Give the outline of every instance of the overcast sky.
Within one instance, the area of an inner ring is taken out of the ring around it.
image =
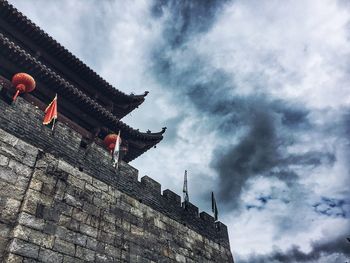
[[[10,0],[16,7],[108,81],[123,92],[139,94],[150,91],[144,104],[122,120],[128,124],[141,130],[160,131],[163,126],[168,126],[163,142],[130,164],[140,170],[140,176],[146,174],[162,183],[162,189],[168,188],[181,195],[184,169],[188,169],[190,201],[198,205],[201,210],[210,211],[210,191],[216,191],[220,220],[228,225],[232,252],[237,263],[315,262],[320,263],[345,262],[350,259],[350,245],[344,237],[350,236],[350,175],[349,171],[350,143],[350,5],[348,1],[244,0],[229,1],[141,0],[126,1],[120,0]]]

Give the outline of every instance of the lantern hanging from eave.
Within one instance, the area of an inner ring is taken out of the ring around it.
[[[116,142],[118,138],[118,135],[116,134],[108,134],[104,139],[104,143],[106,147],[110,152],[112,154],[115,147]],[[119,139],[120,145],[122,141],[120,136]]]
[[[14,102],[20,93],[30,92],[34,90],[36,85],[35,81],[33,77],[26,73],[18,73],[14,75],[12,79],[12,85],[15,87],[16,91],[16,92],[13,98],[13,100]]]

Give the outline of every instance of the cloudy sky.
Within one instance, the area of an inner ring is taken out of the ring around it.
[[[221,221],[228,225],[232,252],[237,263],[315,262],[320,263],[345,262],[350,260],[350,245],[344,237],[350,236],[350,91],[350,3],[345,0],[283,0],[190,1],[182,0],[95,0],[10,0],[16,7],[117,88],[127,93],[141,94],[146,90],[150,91],[145,103],[123,120],[139,130],[159,131],[164,125],[168,127],[164,141],[131,164],[140,170],[140,175],[148,175],[162,183],[162,189],[170,188],[181,195],[184,169],[189,171],[189,199],[203,210],[210,212],[210,190],[216,193]]]

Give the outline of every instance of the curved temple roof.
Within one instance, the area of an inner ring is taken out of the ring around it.
[[[114,131],[120,130],[124,138],[128,140],[129,144],[129,150],[123,159],[127,162],[131,161],[146,151],[154,146],[163,139],[163,134],[166,128],[163,128],[161,132],[155,133],[148,132],[144,133],[134,129],[119,120],[114,114],[98,103],[92,98],[87,95],[54,71],[29,54],[19,46],[0,33],[0,55],[2,63],[7,63],[7,68],[11,71],[10,74],[15,73],[15,70],[25,70],[34,76],[39,83],[38,88],[32,93],[40,98],[41,92],[45,95],[47,101],[49,95],[44,92],[58,93],[62,100],[67,100],[66,104],[71,102],[72,107],[76,107],[84,115],[88,114],[95,123],[102,125]],[[50,89],[44,89],[43,86],[50,87]]]
[[[148,92],[141,95],[128,95],[115,88],[65,48],[31,21],[14,7],[5,0],[0,0],[0,29],[7,31],[7,34],[11,34],[16,41],[26,46],[26,51],[32,55],[40,61],[44,61],[46,65],[48,65],[63,75],[72,82],[84,89],[87,85],[96,92],[95,97],[97,93],[105,100],[110,100],[118,105],[123,104],[122,107],[117,107],[113,113],[120,119],[139,106],[144,100]]]

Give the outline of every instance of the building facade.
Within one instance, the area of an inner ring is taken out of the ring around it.
[[[114,88],[7,2],[0,0],[0,262],[7,262],[221,262],[233,262],[226,226],[205,212],[199,213],[198,208],[190,203],[183,205],[180,196],[168,189],[161,192],[161,185],[146,175],[138,181],[138,170],[127,164],[153,147],[162,140],[165,128],[158,132],[141,132],[126,125],[120,119],[143,103],[148,92],[141,95],[128,95]],[[119,131],[122,135],[122,152],[120,165],[117,171],[112,165],[110,153],[104,148],[103,141],[105,135]],[[26,72],[36,80],[36,89],[29,93],[22,93],[16,101],[11,101],[15,90],[10,80],[17,72]],[[45,109],[56,93],[59,99],[58,120],[53,131],[42,123]]]

